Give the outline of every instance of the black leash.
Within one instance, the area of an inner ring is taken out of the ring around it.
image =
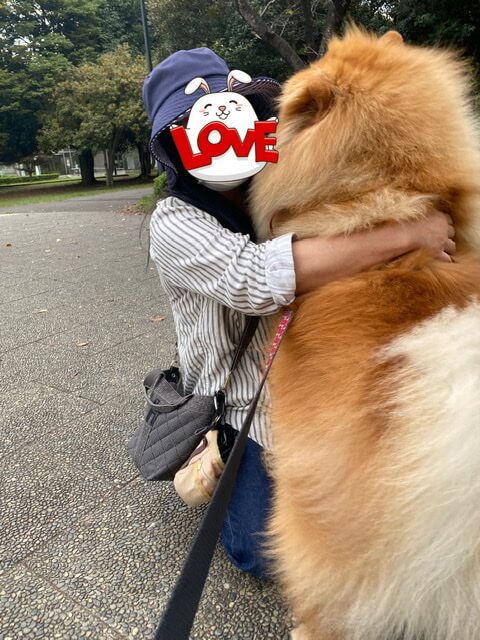
[[[260,395],[272,363],[293,314],[290,310],[282,315],[260,384],[249,408],[248,414],[236,440],[211,501],[191,547],[181,574],[178,578],[155,635],[155,640],[189,640],[190,634],[219,535],[225,518],[225,514],[246,444],[250,426],[254,416]]]

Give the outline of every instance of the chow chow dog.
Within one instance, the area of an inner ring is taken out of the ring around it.
[[[480,639],[480,264],[480,171],[479,138],[469,97],[468,67],[451,51],[406,45],[396,31],[377,38],[351,26],[344,37],[333,39],[325,56],[287,80],[280,102],[277,142],[279,164],[267,166],[254,180],[250,203],[260,238],[294,232],[298,238],[347,234],[383,223],[418,219],[434,207],[448,209],[456,228],[457,252],[452,263],[437,260],[423,249],[352,277],[344,278],[295,299],[295,315],[269,377],[272,392],[274,507],[269,529],[270,545],[280,580],[298,625],[293,637],[303,640],[474,640]]]

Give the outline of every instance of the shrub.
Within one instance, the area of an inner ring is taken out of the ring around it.
[[[166,172],[163,172],[153,180],[153,185],[154,193],[157,198],[161,197],[164,193],[166,189],[167,185],[167,176]]]
[[[46,174],[31,176],[0,176],[0,186],[4,186],[34,182],[43,181],[55,180],[59,177],[59,173],[50,173]]]
[[[142,213],[146,215],[152,214],[156,207],[157,201],[157,197],[155,194],[151,194],[144,197],[134,205],[136,212]]]

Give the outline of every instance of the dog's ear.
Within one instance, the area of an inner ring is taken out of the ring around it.
[[[388,43],[397,44],[402,44],[404,41],[402,36],[399,32],[392,30],[390,30],[381,36],[380,40],[384,41]]]
[[[297,128],[302,128],[313,124],[324,116],[329,110],[333,102],[334,96],[332,84],[322,75],[318,73],[310,73],[308,77],[304,77],[295,87],[287,88],[286,95],[286,99],[281,106],[280,115],[280,120],[284,120],[287,122],[296,121]]]

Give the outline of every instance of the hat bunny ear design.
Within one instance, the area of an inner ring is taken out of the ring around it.
[[[227,81],[227,87],[229,91],[233,91],[233,87],[234,79],[242,83],[246,84],[251,83],[252,79],[249,74],[240,70],[233,70],[228,74]]]
[[[194,93],[198,89],[202,89],[207,95],[211,92],[209,86],[207,82],[204,78],[200,77],[196,77],[190,81],[184,89],[184,93],[188,95]]]

